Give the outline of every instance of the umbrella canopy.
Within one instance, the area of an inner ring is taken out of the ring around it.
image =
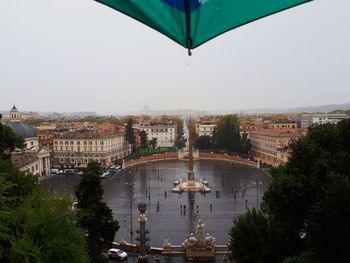
[[[183,46],[190,50],[195,48],[215,37],[223,33],[253,21],[289,8],[308,2],[313,0],[95,0],[123,13],[147,25],[163,34]]]

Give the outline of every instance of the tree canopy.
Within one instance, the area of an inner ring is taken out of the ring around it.
[[[0,160],[0,262],[29,262],[33,263],[46,262],[88,262],[86,247],[85,237],[81,229],[76,226],[75,221],[75,215],[71,210],[72,199],[63,199],[51,196],[43,191],[37,181],[36,177],[22,173],[11,164],[9,160]]]
[[[257,258],[265,258],[266,254],[275,255],[260,262],[279,263],[285,258],[284,263],[295,262],[338,262],[340,258],[349,258],[350,254],[348,237],[350,236],[350,182],[350,118],[335,125],[329,124],[312,126],[305,137],[291,144],[292,151],[289,161],[283,166],[272,169],[271,173],[273,178],[271,185],[263,196],[268,208],[266,217],[274,234],[274,241],[266,243],[269,253],[263,253],[258,249],[256,253]],[[232,242],[233,257],[237,259],[238,263],[249,261],[241,261],[240,256],[243,250],[251,244],[247,241],[243,240],[239,246]],[[307,261],[305,255],[301,256],[306,250],[311,252],[315,261]],[[252,235],[256,231],[253,228],[246,230],[246,235]],[[266,240],[265,235],[257,233],[255,238]],[[231,239],[237,238],[236,232],[231,232]],[[235,227],[240,228],[242,218]],[[253,217],[248,212],[245,217]]]
[[[5,125],[3,125],[0,121],[0,159],[9,159],[10,157],[11,152],[15,150],[17,148],[23,148],[25,147],[24,143],[24,139],[13,132],[11,128]]]
[[[147,132],[145,131],[140,131],[139,133],[141,141],[141,147],[143,148],[147,148],[148,146]]]
[[[126,139],[130,145],[131,144],[134,145],[135,143],[135,136],[133,126],[133,121],[130,117],[128,121],[128,122],[125,128],[126,130],[126,135],[125,133]]]
[[[97,163],[89,163],[80,183],[75,189],[75,193],[78,201],[78,210],[77,214],[78,220],[78,225],[84,229],[87,237],[88,251],[92,263],[105,261],[101,255],[103,244],[110,244],[114,239],[115,233],[118,231],[119,227],[118,221],[114,220],[113,217],[112,211],[103,200],[103,190],[100,177],[101,166]]]

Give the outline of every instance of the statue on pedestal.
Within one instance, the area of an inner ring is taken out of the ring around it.
[[[186,254],[186,257],[191,258],[210,258],[214,257],[215,253],[215,249],[216,239],[208,234],[208,232],[206,235],[204,230],[205,224],[200,220],[199,220],[197,225],[196,236],[192,233],[189,234],[182,244],[182,246],[185,250]]]

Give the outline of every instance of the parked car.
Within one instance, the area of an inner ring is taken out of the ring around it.
[[[53,168],[52,170],[51,168],[51,173],[54,174],[58,173],[59,171],[59,169],[57,169]]]
[[[78,170],[77,175],[83,175],[84,174],[83,171],[79,171]]]
[[[120,260],[125,260],[127,257],[127,253],[122,250],[115,248],[111,248],[110,250],[109,248],[108,254],[109,258]]]
[[[109,175],[111,174],[109,173],[111,172],[108,171],[104,172],[101,176],[100,174],[100,178],[104,178]]]

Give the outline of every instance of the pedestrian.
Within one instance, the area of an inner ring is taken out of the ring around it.
[[[245,199],[245,205],[246,209],[248,209],[247,202],[248,204],[248,200],[246,199]]]
[[[146,198],[148,195],[148,190],[146,188]]]
[[[197,214],[199,214],[199,204],[198,206],[197,204],[196,209]]]
[[[165,193],[165,198],[167,198],[167,192],[165,190],[164,195]]]
[[[210,203],[210,212],[212,212],[212,203]]]
[[[160,263],[160,260],[158,256],[155,256],[154,258],[154,262],[156,263]]]

